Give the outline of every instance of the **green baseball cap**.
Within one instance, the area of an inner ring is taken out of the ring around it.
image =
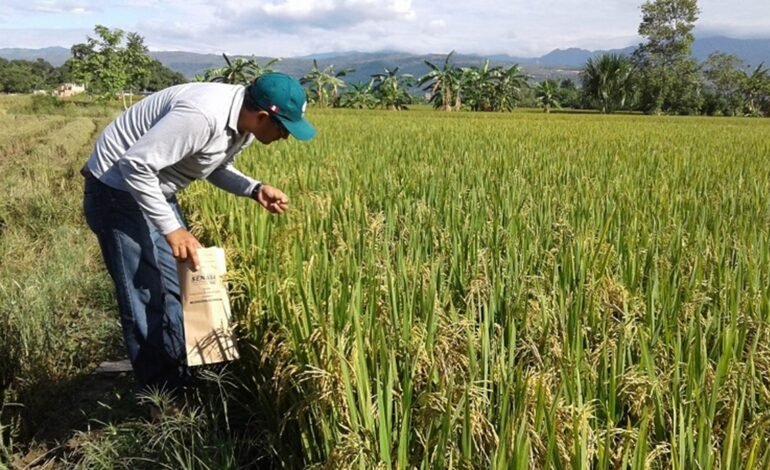
[[[316,133],[315,128],[304,118],[307,102],[305,91],[301,84],[294,78],[286,74],[277,72],[269,72],[258,77],[252,84],[247,87],[247,92],[258,107],[268,112],[277,118],[296,139],[304,141],[312,139]]]

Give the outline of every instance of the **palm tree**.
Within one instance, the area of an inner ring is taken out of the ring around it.
[[[312,70],[300,79],[300,83],[305,84],[310,84],[309,90],[311,95],[311,99],[321,107],[325,107],[330,104],[334,105],[337,101],[339,96],[339,89],[347,86],[342,78],[355,69],[344,69],[334,73],[334,64],[330,65],[323,69],[320,69],[316,60],[314,58]]]
[[[451,51],[446,57],[442,69],[427,60],[423,61],[431,70],[427,73],[418,79],[418,85],[428,85],[423,89],[431,93],[430,100],[436,109],[441,108],[445,111],[451,111],[453,105],[459,98],[459,86],[461,70],[450,64],[450,60],[455,51]]]
[[[405,109],[407,105],[412,102],[412,98],[407,89],[412,85],[413,77],[411,74],[398,74],[399,67],[392,69],[385,68],[385,73],[372,75],[373,81],[373,87],[381,105],[392,110],[398,110]]]
[[[582,73],[583,91],[589,98],[598,101],[602,113],[610,113],[625,106],[632,97],[633,89],[634,67],[630,59],[624,56],[615,54],[604,54],[597,59],[589,58]]]
[[[549,113],[552,107],[560,108],[561,106],[558,100],[559,85],[555,80],[547,79],[535,87],[535,93],[537,100],[543,108],[544,112]]]

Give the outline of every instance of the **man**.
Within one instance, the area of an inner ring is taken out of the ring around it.
[[[98,239],[105,263],[115,285],[120,318],[129,358],[140,386],[179,390],[189,382],[176,262],[190,259],[194,269],[198,266],[196,251],[201,245],[187,229],[174,194],[197,179],[203,179],[233,194],[252,198],[271,213],[282,214],[288,207],[288,199],[282,191],[243,174],[232,166],[237,154],[256,139],[265,144],[293,136],[299,140],[310,140],[316,131],[304,117],[307,96],[298,81],[282,73],[267,73],[248,86],[208,83],[192,83],[171,87],[154,94],[134,105],[103,130],[82,172],[85,178],[84,211],[88,224]]]

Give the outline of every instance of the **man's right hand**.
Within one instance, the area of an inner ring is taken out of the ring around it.
[[[184,228],[180,228],[165,235],[167,241],[175,258],[180,261],[191,260],[193,271],[197,271],[199,264],[198,256],[196,250],[203,247],[194,236]]]

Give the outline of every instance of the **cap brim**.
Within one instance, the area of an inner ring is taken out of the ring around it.
[[[291,121],[279,117],[282,123],[293,137],[301,141],[306,141],[311,139],[315,136],[316,132],[315,128],[305,119],[303,118],[299,121]]]

